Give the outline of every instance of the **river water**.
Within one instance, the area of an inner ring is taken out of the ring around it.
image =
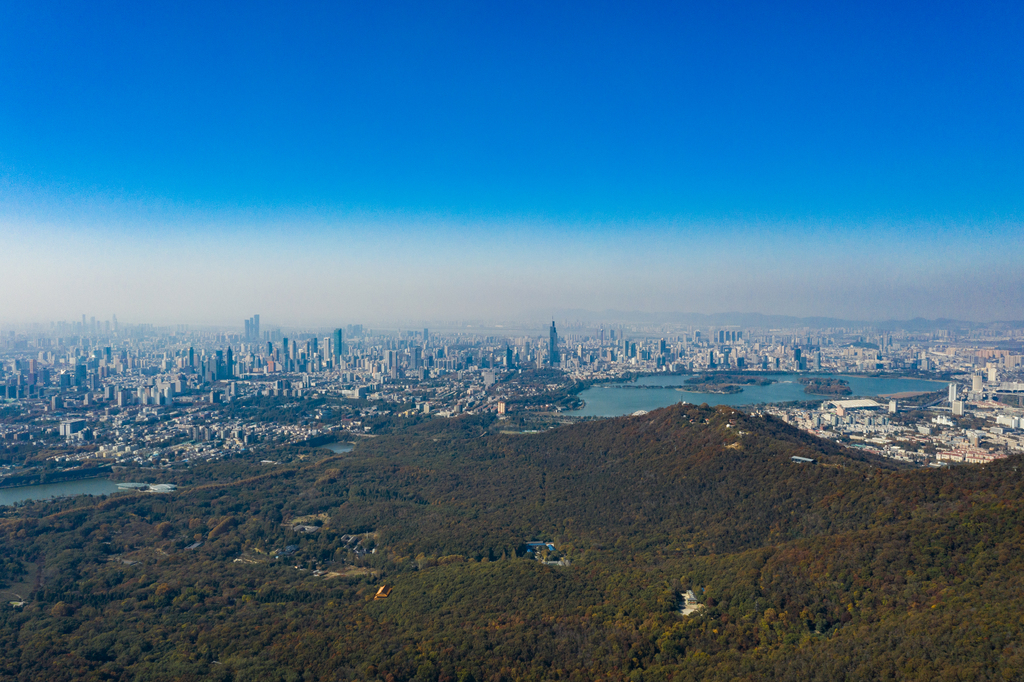
[[[102,478],[96,478],[38,485],[10,488],[0,488],[0,505],[10,505],[24,501],[45,499],[85,494],[96,495],[110,494],[118,491],[116,483]]]
[[[596,385],[582,392],[579,397],[586,402],[583,409],[566,413],[578,416],[612,417],[630,414],[639,410],[652,410],[681,402],[715,405],[747,405],[794,401],[819,400],[823,401],[830,398],[807,394],[797,379],[817,376],[846,379],[853,393],[841,398],[870,397],[912,391],[937,391],[946,386],[945,382],[903,378],[875,378],[831,375],[782,374],[763,376],[776,382],[767,386],[744,386],[742,392],[734,394],[694,393],[676,390],[673,386],[683,386],[693,375],[649,376],[640,378],[635,382]],[[664,386],[668,388],[636,388],[640,386]]]
[[[84,494],[95,495],[109,494],[119,492],[116,483],[100,478],[9,488],[0,488],[0,506],[7,505],[12,505],[18,502],[46,499]],[[351,451],[354,446],[349,443],[336,442],[321,446],[336,453],[343,453]]]

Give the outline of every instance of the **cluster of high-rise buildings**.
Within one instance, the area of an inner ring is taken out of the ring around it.
[[[219,390],[232,397],[223,382],[272,387],[268,390],[297,391],[314,386],[364,394],[379,393],[383,386],[447,381],[466,372],[503,372],[542,368],[559,369],[574,380],[604,379],[641,373],[731,371],[757,372],[910,373],[920,376],[957,376],[965,389],[951,405],[959,410],[1021,373],[1021,330],[1006,330],[1003,336],[852,329],[786,330],[615,325],[586,328],[568,325],[569,332],[561,335],[554,320],[543,334],[502,329],[372,330],[353,324],[318,330],[264,328],[258,314],[244,320],[241,330],[172,328],[94,323],[53,323],[49,329],[37,327],[0,333],[0,398],[48,401],[52,407],[64,402],[104,402],[117,405],[168,405],[184,396]],[[981,376],[985,378],[985,391],[979,390]]]
[[[244,338],[247,340],[260,340],[260,318],[259,313],[244,321]]]
[[[346,415],[328,428],[363,431],[362,420],[390,413],[450,416],[490,411],[500,416],[567,409],[550,397],[580,381],[662,373],[747,372],[796,372],[896,374],[946,380],[950,387],[923,407],[953,421],[906,425],[896,409],[866,409],[841,402],[815,407],[773,408],[803,428],[917,462],[978,461],[1017,447],[1024,413],[1024,376],[1021,364],[1024,330],[1005,330],[999,335],[830,329],[826,330],[706,329],[615,325],[586,328],[569,324],[512,331],[506,328],[375,330],[352,324],[308,330],[263,325],[255,314],[234,330],[75,322],[0,332],[0,399],[15,410],[39,415],[34,419],[0,424],[0,440],[22,442],[45,437],[80,443],[97,436],[105,449],[98,454],[137,459],[151,457],[154,439],[192,440],[171,450],[186,458],[223,456],[266,438],[295,440],[312,437],[302,425],[261,423],[234,417],[230,424],[217,423],[218,404],[265,396],[294,399],[325,395],[345,405]],[[317,409],[318,422],[330,421],[331,407]],[[61,429],[42,427],[49,420],[58,420]],[[992,426],[964,425],[987,419]],[[929,449],[924,456],[907,443]]]

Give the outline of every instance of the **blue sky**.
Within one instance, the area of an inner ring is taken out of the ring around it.
[[[1024,6],[1020,3],[293,3],[32,3],[0,6],[0,228],[7,232],[16,273],[51,284],[26,284],[8,318],[77,316],[78,308],[180,322],[230,320],[260,309],[289,323],[343,318],[515,316],[555,308],[760,312],[869,318],[936,316],[1021,319],[1024,194]],[[124,293],[118,281],[132,272],[161,284]],[[207,301],[201,279],[222,283],[223,300]],[[309,286],[329,290],[321,299],[295,304]],[[77,243],[74,255],[51,247]]]

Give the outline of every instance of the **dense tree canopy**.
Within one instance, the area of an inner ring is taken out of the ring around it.
[[[437,419],[364,442],[340,456],[322,450],[276,465],[234,460],[159,475],[181,487],[171,495],[132,493],[29,504],[0,518],[0,584],[26,601],[24,608],[0,607],[0,677],[14,679],[462,680],[935,679],[1015,679],[1023,668],[1024,480],[1017,457],[983,467],[904,470],[802,433],[777,420],[720,408],[679,405],[640,416],[587,422],[535,434],[500,434],[486,417]],[[680,592],[693,589],[705,609],[687,617],[678,613]],[[394,588],[387,599],[373,600],[379,584]],[[526,551],[533,540],[549,541],[556,547]],[[818,464],[795,464],[793,455],[816,459]]]

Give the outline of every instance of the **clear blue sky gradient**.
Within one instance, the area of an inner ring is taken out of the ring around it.
[[[509,3],[174,3],[33,1],[0,6],[0,203],[0,219],[13,224],[55,221],[71,232],[101,218],[109,204],[141,231],[186,230],[218,221],[243,235],[270,221],[291,221],[309,234],[324,234],[355,216],[410,216],[429,225],[455,219],[469,240],[501,220],[535,232],[563,230],[609,240],[684,227],[694,237],[774,235],[763,248],[785,252],[800,238],[829,242],[828,229],[847,241],[898,234],[904,246],[955,236],[972,257],[999,259],[1014,276],[1006,248],[1024,246],[1024,2],[898,3],[889,2]],[[941,258],[909,247],[901,254],[912,268],[952,267],[955,248]]]

